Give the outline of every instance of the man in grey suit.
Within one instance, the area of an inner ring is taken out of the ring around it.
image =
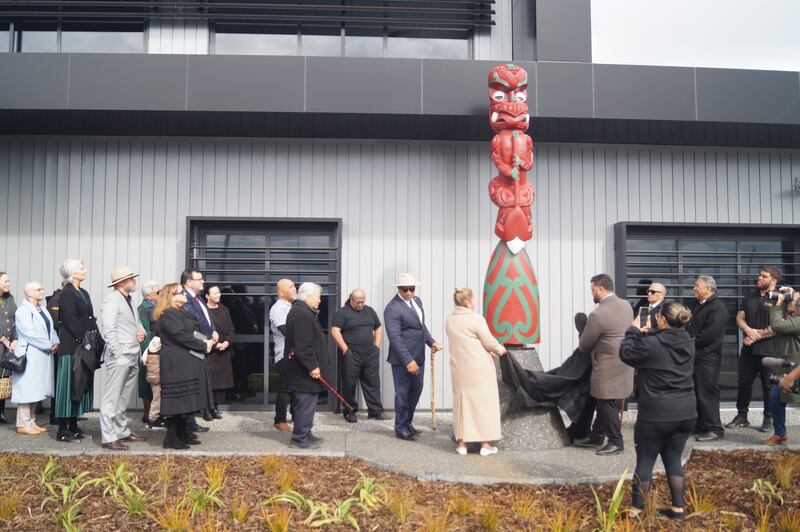
[[[129,267],[115,268],[111,275],[111,286],[115,289],[104,298],[101,311],[103,336],[106,343],[103,356],[105,371],[105,385],[100,407],[100,419],[103,448],[115,451],[123,451],[128,449],[126,442],[143,441],[145,438],[136,435],[129,430],[126,409],[134,388],[137,382],[138,360],[140,353],[140,343],[145,339],[145,333],[131,300],[131,293],[135,290],[138,274],[134,274]]]
[[[596,401],[597,418],[590,437],[576,444],[601,444],[605,434],[608,438],[608,443],[597,451],[598,455],[609,455],[621,453],[624,448],[620,419],[620,408],[624,400],[632,393],[634,370],[619,359],[619,350],[626,331],[632,325],[633,313],[630,303],[617,297],[613,292],[613,282],[610,276],[602,273],[591,278],[591,291],[594,301],[599,306],[588,316],[588,320],[579,338],[579,350],[584,353],[591,353],[592,364],[591,381],[591,396]]]
[[[421,299],[414,294],[418,284],[411,273],[400,273],[396,285],[398,292],[385,307],[384,316],[384,323],[389,343],[388,361],[392,366],[392,372],[395,389],[395,432],[397,437],[404,440],[413,440],[420,431],[413,427],[413,416],[423,387],[424,379],[425,347],[430,346],[432,353],[441,350],[442,346],[435,341],[425,325],[425,318]]]

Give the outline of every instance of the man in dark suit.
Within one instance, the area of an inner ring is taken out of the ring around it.
[[[413,294],[418,284],[411,273],[400,273],[396,285],[398,291],[384,309],[384,323],[389,341],[388,361],[392,366],[392,372],[395,389],[395,431],[398,438],[405,440],[413,440],[420,431],[413,427],[413,416],[424,384],[425,345],[430,346],[432,354],[444,348],[435,341],[425,325],[425,318],[421,300]]]
[[[694,373],[694,382],[698,415],[695,427],[696,440],[700,442],[710,442],[723,438],[724,434],[719,412],[720,398],[719,380],[721,365],[721,354],[723,339],[728,320],[728,310],[724,303],[718,298],[715,280],[710,276],[701,275],[697,278],[694,288],[694,294],[699,303],[693,310],[691,319],[688,326],[688,332],[695,340],[696,351]]]
[[[200,296],[204,288],[204,276],[198,269],[190,267],[185,269],[182,273],[180,279],[187,301],[182,308],[183,311],[192,313],[197,319],[199,326],[199,332],[208,338],[216,342],[220,339],[218,333],[214,331],[209,312],[205,305],[201,300]],[[207,427],[203,427],[197,424],[193,416],[189,416],[187,420],[189,429],[198,432],[205,432],[209,430]],[[220,417],[215,411],[202,411],[203,418],[207,421]],[[209,389],[210,396],[213,396],[213,392]]]

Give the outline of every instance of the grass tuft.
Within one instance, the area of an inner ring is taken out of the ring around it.
[[[490,532],[497,531],[501,521],[502,512],[502,508],[492,502],[484,502],[479,506],[478,513],[479,521],[483,530]]]
[[[179,499],[171,504],[166,502],[161,509],[157,509],[154,514],[146,513],[150,518],[163,529],[169,532],[183,532],[189,530],[192,508],[188,505],[184,499]]]
[[[459,492],[453,495],[452,495],[448,503],[448,511],[462,517],[469,515],[472,511],[473,502],[466,496],[463,493]]]
[[[279,503],[281,504],[265,505],[260,506],[261,510],[262,516],[270,532],[288,532],[293,510],[291,506],[287,504]]]
[[[388,492],[387,504],[386,505],[392,515],[399,520],[401,524],[405,524],[407,521],[412,509],[416,504],[415,498],[412,492],[398,489],[393,489]]]
[[[709,513],[715,511],[717,506],[715,497],[713,493],[697,489],[693,481],[690,481],[689,488],[687,495],[687,503],[693,513]]]

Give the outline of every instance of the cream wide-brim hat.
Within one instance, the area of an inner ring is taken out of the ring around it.
[[[128,279],[134,278],[139,276],[139,274],[135,274],[130,267],[125,266],[121,267],[118,267],[113,270],[111,274],[111,283],[108,288],[113,287],[117,284]]]
[[[409,273],[400,273],[397,278],[397,282],[393,285],[397,287],[404,286],[418,286],[422,283],[417,282],[413,274]]]

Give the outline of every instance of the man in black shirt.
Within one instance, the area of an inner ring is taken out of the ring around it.
[[[763,422],[758,431],[767,432],[772,428],[772,421],[768,403],[769,373],[762,365],[762,356],[775,356],[774,334],[769,327],[769,312],[760,299],[769,291],[774,291],[781,276],[779,269],[766,265],[760,272],[755,282],[756,289],[744,297],[736,318],[737,327],[742,330],[744,337],[738,365],[737,415],[726,427],[749,427],[748,410],[752,393],[752,384],[757,375],[760,377],[764,401],[763,412]]]
[[[694,288],[694,294],[699,303],[693,310],[693,314],[688,326],[688,331],[695,341],[696,350],[694,372],[694,382],[698,417],[695,426],[696,440],[700,442],[711,442],[722,438],[724,434],[719,412],[720,396],[719,379],[721,364],[721,354],[723,338],[728,319],[728,311],[724,303],[718,298],[715,280],[710,276],[701,275],[697,278]]]
[[[357,422],[356,414],[357,408],[356,386],[360,382],[368,410],[368,419],[388,420],[383,411],[380,389],[380,354],[379,347],[382,335],[381,322],[376,312],[365,304],[366,297],[363,289],[355,289],[351,293],[347,303],[334,314],[331,329],[331,335],[343,357],[343,395],[347,402],[353,406],[354,410],[345,409],[343,413],[346,421],[352,423]]]

